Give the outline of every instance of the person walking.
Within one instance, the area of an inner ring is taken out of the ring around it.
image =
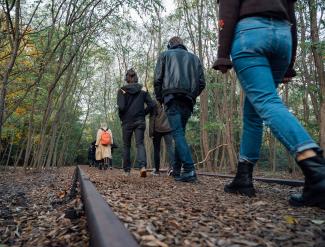
[[[325,160],[320,148],[305,130],[297,119],[287,108],[283,103],[277,92],[277,88],[280,83],[294,77],[296,73],[293,68],[296,54],[297,41],[296,22],[294,10],[295,0],[248,0],[244,1],[238,0],[219,0],[219,43],[218,56],[212,68],[225,73],[233,66],[245,93],[245,97],[243,113],[243,131],[241,139],[237,173],[233,181],[224,188],[225,192],[234,193],[240,193],[247,196],[255,196],[255,191],[252,180],[253,168],[259,158],[263,132],[263,123],[269,127],[277,139],[291,152],[305,177],[305,184],[302,194],[294,194],[290,196],[289,203],[294,206],[314,206],[325,208]]]
[[[154,79],[154,89],[157,100],[166,105],[166,113],[172,130],[172,134],[175,142],[175,156],[174,175],[176,181],[189,182],[193,182],[197,180],[195,168],[190,149],[187,143],[185,136],[186,125],[192,113],[194,104],[196,103],[196,99],[205,87],[205,83],[203,67],[199,58],[188,50],[180,37],[175,36],[169,40],[167,47],[168,49],[161,54],[158,59],[155,70]],[[183,170],[181,174],[181,167]]]
[[[144,132],[146,127],[145,116],[154,110],[155,104],[150,95],[142,85],[138,83],[138,77],[136,73],[133,69],[129,69],[124,77],[127,84],[118,90],[117,101],[119,116],[122,123],[123,141],[124,145],[123,154],[123,168],[126,175],[130,175],[131,165],[130,155],[131,139],[134,132],[135,136],[135,139],[137,151],[136,160],[136,166],[140,168],[140,177],[146,177],[146,166],[147,164],[146,153],[144,145]]]
[[[88,149],[88,159],[89,167],[94,166],[95,166],[96,161],[95,156],[96,151],[96,147],[95,145],[96,141],[93,141],[90,145]]]
[[[102,169],[103,166],[105,170],[108,168],[110,161],[112,158],[111,150],[111,146],[113,143],[113,138],[111,130],[108,128],[106,123],[101,123],[101,128],[98,129],[97,134],[95,146],[96,146],[96,159],[99,163],[99,169]]]
[[[152,137],[153,144],[154,150],[154,160],[155,170],[153,171],[153,175],[159,175],[160,165],[160,155],[161,141],[163,137],[168,155],[169,163],[168,175],[172,174],[175,161],[175,157],[174,148],[173,138],[171,134],[172,129],[171,128],[166,114],[163,108],[164,108],[162,104],[156,101],[156,106],[154,112],[150,115],[149,128],[149,136]]]

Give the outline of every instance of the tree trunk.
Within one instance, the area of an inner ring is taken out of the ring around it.
[[[325,96],[324,98],[325,92],[325,75],[323,58],[322,49],[320,49],[320,45],[319,30],[317,21],[318,7],[317,9],[318,4],[318,0],[310,0],[308,1],[310,12],[310,17],[311,35],[312,45],[311,47],[313,55],[316,68],[317,75],[320,87],[320,120],[319,125],[320,131],[319,138],[319,142],[322,149],[325,149]]]

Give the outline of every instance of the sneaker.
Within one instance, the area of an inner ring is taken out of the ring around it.
[[[153,170],[151,174],[154,176],[159,176],[160,175],[159,171],[154,170],[154,172]]]
[[[180,176],[176,177],[175,175],[175,181],[184,182],[196,182],[197,180],[197,176],[195,170],[194,170],[187,172],[183,172]]]
[[[180,177],[181,172],[179,171],[177,171],[173,170],[170,175],[171,176],[175,179]]]
[[[111,170],[114,168],[111,166],[110,169]]]
[[[146,177],[147,176],[146,169],[147,168],[143,167],[140,169],[140,177]]]
[[[167,172],[167,176],[173,176],[173,169],[169,169]]]

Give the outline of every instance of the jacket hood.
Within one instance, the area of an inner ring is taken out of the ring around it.
[[[187,51],[187,49],[185,45],[181,44],[176,44],[178,45],[171,46],[171,47],[167,49],[171,50],[169,49],[177,49],[178,48],[183,49]]]
[[[136,94],[140,92],[142,90],[143,86],[141,84],[137,83],[131,83],[122,87],[122,90],[130,94]]]

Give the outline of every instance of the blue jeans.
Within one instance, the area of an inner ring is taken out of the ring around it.
[[[175,162],[174,169],[176,173],[179,173],[181,169],[181,165],[183,164],[184,173],[195,170],[194,164],[189,146],[188,145],[185,136],[186,125],[191,115],[191,111],[190,107],[185,107],[178,104],[173,100],[172,102],[168,103],[167,107],[166,112],[170,125],[172,129],[172,133],[175,143]]]
[[[283,79],[291,60],[292,46],[291,27],[288,22],[279,20],[260,17],[252,17],[243,19],[237,24],[233,41],[231,55],[234,67],[242,87],[245,93],[245,97],[243,113],[243,131],[240,146],[240,160],[245,160],[255,163],[259,158],[259,154],[262,141],[263,129],[263,123],[270,128],[275,136],[290,152],[294,157],[298,153],[311,148],[319,149],[319,146],[315,143],[293,114],[291,114],[280,98],[277,92],[278,85]]]

